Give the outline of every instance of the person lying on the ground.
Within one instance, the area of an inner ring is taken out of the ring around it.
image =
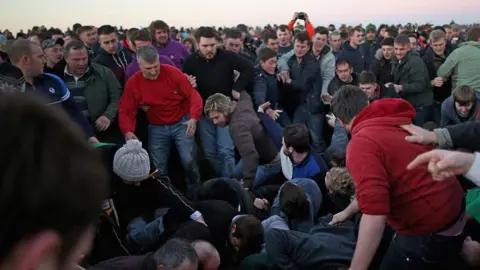
[[[152,169],[150,159],[146,150],[142,148],[142,143],[134,139],[126,142],[124,146],[117,150],[113,158],[113,171],[117,181],[122,181],[117,185],[112,197],[118,217],[120,228],[126,231],[126,243],[130,251],[134,254],[139,254],[157,249],[156,245],[164,229],[163,218],[169,208],[174,212],[178,219],[183,219],[186,217],[199,222],[204,223],[202,214],[195,209],[191,202],[186,199],[183,194],[170,184],[170,180],[162,175],[156,170]]]
[[[89,268],[89,270],[129,269],[144,270],[164,270],[176,269],[195,270],[200,266],[205,270],[217,270],[220,264],[220,257],[217,250],[208,242],[201,240],[196,240],[191,242],[186,239],[180,238],[172,238],[159,248],[156,252],[152,252],[144,255],[134,256],[128,256],[113,258],[98,264]]]

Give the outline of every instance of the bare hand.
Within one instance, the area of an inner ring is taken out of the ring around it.
[[[418,156],[409,164],[408,163],[407,169],[411,170],[415,168],[420,165],[427,163],[428,165],[428,170],[432,175],[434,180],[439,181],[452,177],[456,175],[466,174],[471,167],[475,159],[475,155],[474,154],[455,151],[441,150],[437,149],[425,153]]]
[[[254,206],[258,209],[263,210],[267,210],[269,206],[269,204],[268,200],[264,199],[256,198],[254,201]]]
[[[387,88],[391,86],[392,85],[394,84],[390,82],[388,83],[386,83],[385,86]]]
[[[290,75],[288,71],[281,71],[277,76],[277,80],[283,82],[281,83],[286,83],[289,78],[290,80]]]
[[[145,112],[149,112],[148,111],[150,108],[150,106],[146,105],[142,105],[144,106],[140,106],[140,109]]]
[[[197,120],[192,118],[192,119],[189,120],[183,123],[183,125],[187,126],[187,131],[186,129],[185,135],[186,137],[190,137],[194,136],[196,130],[196,126]]]
[[[329,222],[329,225],[338,225],[342,223],[343,223],[349,219],[349,216],[347,212],[345,211],[341,211],[333,216],[332,221]]]
[[[321,97],[323,101],[323,103],[327,105],[331,104],[332,98],[333,98],[330,94],[326,93],[325,93],[321,95]]]
[[[240,92],[236,91],[237,90],[232,90],[232,96],[235,100],[239,100],[240,98]]]
[[[138,139],[134,133],[132,132],[127,132],[125,135],[125,140],[127,141],[133,139]]]
[[[328,121],[327,121],[330,127],[331,125],[332,129],[335,125],[336,117],[332,114],[327,114]]]
[[[433,83],[435,87],[439,87],[443,86],[444,82],[443,78],[441,77],[436,77],[433,81]]]
[[[276,120],[277,120],[280,115],[281,112],[284,112],[281,110],[277,110],[267,109],[266,113],[271,119]]]
[[[272,104],[268,101],[259,106],[259,112],[261,109],[261,112],[265,112],[267,108],[269,108],[271,105]]]
[[[411,134],[410,136],[405,136],[405,140],[409,142],[427,145],[433,144],[437,144],[437,139],[435,133],[431,131],[426,130],[420,127],[411,124],[407,125],[401,125],[400,127],[407,131],[407,132]]]
[[[299,12],[298,14],[298,12],[294,12],[292,19],[292,20],[296,20],[298,17]]]
[[[393,84],[396,94],[397,93],[401,92],[403,89],[402,85],[399,85]]]
[[[477,241],[473,241],[468,235],[464,241],[461,255],[468,263],[469,265],[474,266],[480,266],[480,245]]]
[[[99,143],[99,140],[95,137],[90,137],[88,140],[88,142],[93,144],[94,143]]]
[[[197,86],[196,77],[193,77],[195,76],[184,74],[186,75],[189,82],[193,88],[196,88]]]
[[[100,131],[105,131],[110,126],[111,122],[106,116],[100,116],[95,122],[97,130]]]

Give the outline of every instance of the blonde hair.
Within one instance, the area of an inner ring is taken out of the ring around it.
[[[329,171],[330,183],[329,188],[336,194],[347,197],[352,197],[355,193],[355,188],[352,177],[349,171],[345,168],[334,167]]]
[[[216,93],[208,97],[206,101],[205,100],[204,109],[205,115],[208,117],[211,112],[231,113],[234,106],[232,106],[236,103],[230,99],[231,98],[220,93]]]

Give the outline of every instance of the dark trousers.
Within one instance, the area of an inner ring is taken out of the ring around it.
[[[462,250],[462,247],[465,236],[462,234],[458,236],[442,236],[437,234],[425,235],[403,235],[395,234],[384,258],[381,265],[380,270],[404,270],[454,269],[464,269],[464,263],[459,255]]]
[[[432,119],[428,119],[431,117],[431,110],[432,106],[431,105],[429,106],[424,106],[416,108],[416,115],[413,122],[417,126],[423,127],[424,123],[431,120]]]

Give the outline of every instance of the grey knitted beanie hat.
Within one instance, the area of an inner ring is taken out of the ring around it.
[[[150,173],[150,161],[149,156],[146,150],[142,148],[142,143],[138,140],[133,139],[127,141],[125,145],[118,150],[117,151],[114,156],[113,165],[113,171],[123,180],[131,182],[139,182],[144,180],[148,178]]]

